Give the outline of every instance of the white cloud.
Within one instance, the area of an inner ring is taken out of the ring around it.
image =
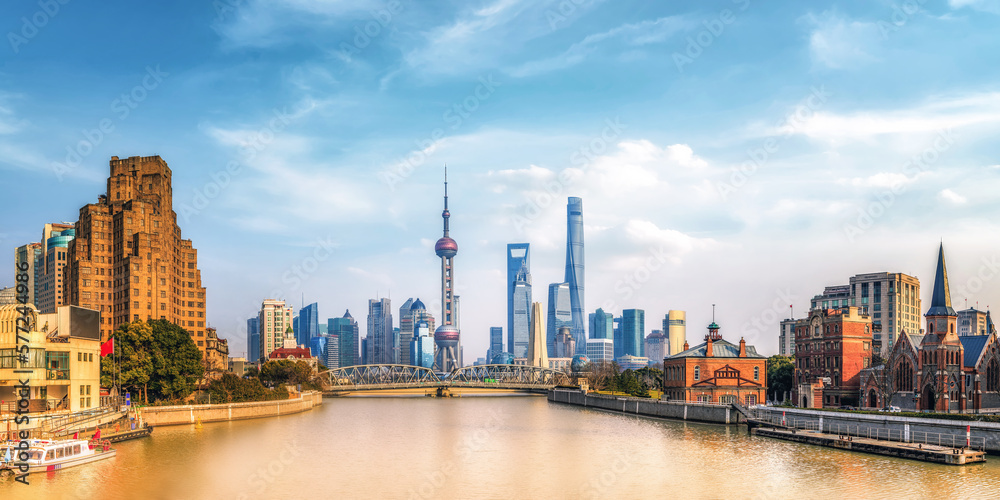
[[[849,69],[859,67],[877,61],[876,57],[869,52],[871,47],[879,41],[880,34],[876,23],[854,21],[846,19],[833,13],[825,12],[820,19],[811,14],[806,16],[806,20],[817,27],[810,33],[809,43],[810,53],[815,61],[830,68],[839,69]]]
[[[883,188],[892,189],[909,184],[915,181],[918,176],[908,176],[902,173],[894,172],[880,172],[867,177],[856,177],[848,179],[839,179],[838,183],[843,185],[848,184],[854,187],[865,188]]]
[[[943,200],[947,201],[956,205],[961,205],[967,203],[967,198],[947,188],[940,191],[939,195]]]
[[[949,0],[950,7],[954,9],[959,9],[964,7],[968,7],[974,10],[996,14],[1000,14],[1000,3],[995,0]]]

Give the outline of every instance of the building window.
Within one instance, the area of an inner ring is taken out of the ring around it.
[[[754,380],[759,380],[759,374],[760,368],[758,367],[754,367]]]
[[[694,375],[693,379],[697,381],[698,380],[700,380],[700,368],[699,366],[695,366],[694,369]]]

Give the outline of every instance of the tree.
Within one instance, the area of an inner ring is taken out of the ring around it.
[[[283,387],[276,389],[268,389],[257,379],[242,379],[231,373],[225,373],[221,378],[211,381],[207,389],[213,402],[222,403],[233,403],[253,401],[264,401],[288,398],[288,391]]]
[[[612,380],[610,387],[613,392],[622,392],[637,397],[649,397],[649,393],[640,381],[635,371],[629,369],[615,376]]]
[[[766,363],[767,381],[768,392],[774,395],[772,399],[776,401],[787,392],[793,391],[794,383],[794,377],[795,367],[794,360],[791,356],[773,355],[767,359]]]
[[[196,381],[203,376],[202,355],[186,330],[165,320],[155,320],[148,322],[139,320],[121,325],[114,333],[116,353],[119,369],[110,358],[102,358],[102,384],[108,387],[116,384],[115,372],[120,370],[119,381],[122,389],[131,389],[143,395],[142,399],[147,405],[151,400],[176,399],[186,397],[194,390]]]
[[[664,374],[662,370],[662,364],[659,364],[660,368],[656,368],[655,365],[641,368],[635,372],[642,385],[647,391],[650,390],[662,391],[662,386]]]
[[[305,388],[315,388],[311,381],[312,380],[313,372],[309,364],[304,361],[282,360],[272,360],[263,364],[260,369],[260,373],[259,377],[262,382],[269,387],[278,387],[286,385],[301,385]]]

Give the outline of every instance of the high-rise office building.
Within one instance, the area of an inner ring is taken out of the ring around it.
[[[68,254],[70,243],[74,240],[76,232],[73,225],[61,224],[45,224],[41,244],[42,249],[41,258],[42,273],[36,296],[37,306],[41,314],[50,314],[55,313],[57,308],[65,304],[64,285],[65,281],[64,270],[68,262]]]
[[[28,275],[27,288],[28,303],[34,304],[39,311],[41,309],[37,300],[37,290],[41,283],[41,280],[44,273],[43,256],[43,244],[37,243],[29,243],[16,248],[15,255],[15,263],[19,269],[25,269],[24,273]]]
[[[559,333],[555,336],[554,345],[550,358],[572,358],[577,352],[575,341],[571,334],[571,330],[569,326],[564,326],[559,329]]]
[[[261,356],[260,351],[260,343],[259,316],[250,318],[247,321],[247,359],[250,363],[254,363],[258,362]]]
[[[565,326],[572,327],[572,318],[569,289],[568,283],[554,283],[549,285],[548,292],[548,305],[546,341],[547,353],[549,357],[564,357],[566,356],[555,356],[555,338],[560,329]],[[577,353],[573,352],[567,357],[571,357]]]
[[[624,344],[622,326],[622,317],[615,317],[613,320],[613,335],[612,339],[614,348],[615,358],[616,359],[624,355]]]
[[[862,314],[869,314],[872,320],[873,336],[873,344],[886,353],[904,329],[908,333],[917,334],[921,332],[921,305],[919,280],[915,277],[900,273],[881,272],[855,275],[849,280],[851,306],[857,306]]]
[[[300,309],[298,318],[299,318],[297,329],[295,329],[296,338],[298,345],[311,346],[311,340],[319,335],[318,328],[319,320],[318,307],[318,303],[315,302],[305,306]]]
[[[339,318],[330,318],[328,321],[328,330],[332,336],[336,336],[338,340],[339,367],[345,367],[357,365],[361,363],[361,357],[359,353],[360,344],[358,324],[347,309],[344,316]]]
[[[608,338],[597,338],[587,340],[587,356],[592,363],[606,362],[610,362],[614,361],[615,348],[612,339]]]
[[[603,308],[598,308],[596,312],[589,315],[589,339],[613,339],[614,333],[614,318],[612,314],[604,312]]]
[[[294,313],[292,306],[287,306],[284,300],[266,299],[262,303],[258,316],[259,340],[259,351],[260,357],[267,359],[273,350],[284,348],[285,334],[292,331],[292,320]]]
[[[528,346],[530,323],[530,309],[532,301],[532,296],[530,266],[530,245],[526,243],[507,244],[507,329],[508,341],[507,350],[517,358],[525,357]]]
[[[678,354],[684,350],[683,346],[687,342],[686,337],[686,315],[685,311],[677,310],[669,310],[663,321],[663,331],[667,338],[668,350],[667,354],[670,355]]]
[[[644,309],[625,309],[622,314],[621,327],[621,335],[623,344],[622,349],[622,354],[616,358],[626,355],[641,357],[645,357]]]
[[[461,367],[462,361],[460,336],[454,291],[454,282],[455,276],[453,262],[458,250],[457,242],[449,236],[450,213],[448,209],[447,178],[446,168],[444,184],[444,208],[442,213],[443,225],[443,236],[435,243],[435,254],[441,258],[441,301],[442,305],[441,324],[435,331],[435,368],[440,372],[450,372],[457,368]]]
[[[545,333],[543,322],[542,307],[540,303],[536,302],[532,304],[532,321],[529,336],[530,336],[529,347],[527,355],[527,363],[532,366],[548,368],[548,357],[544,339]]]
[[[649,360],[651,364],[662,364],[664,359],[667,355],[667,345],[666,336],[659,330],[654,330],[645,338],[645,355]]]
[[[576,341],[579,353],[583,354],[586,348],[584,278],[585,274],[584,259],[584,236],[582,199],[578,197],[569,197],[567,207],[567,244],[565,274],[565,282],[569,284],[572,322],[571,331]]]
[[[391,300],[387,298],[369,300],[369,308],[367,320],[366,349],[367,364],[395,364],[393,338],[393,320],[391,312]]]
[[[410,354],[411,342],[413,338],[414,326],[411,313],[411,309],[414,304],[414,298],[409,298],[400,306],[398,319],[399,323],[399,364],[410,364]]]
[[[487,357],[487,363],[492,363],[492,360],[498,355],[504,352],[503,339],[503,327],[490,327],[490,346]]]
[[[982,335],[986,335],[991,332],[987,332],[987,313],[973,308],[957,311],[957,335],[961,336]]]
[[[341,358],[339,350],[339,338],[335,335],[326,335],[327,340],[325,358],[323,362],[328,369],[335,369],[340,368],[340,360]]]
[[[411,356],[409,362],[412,365],[427,368],[434,368],[434,338],[431,333],[430,325],[427,322],[421,321],[415,325],[415,331],[410,350]]]
[[[164,319],[184,328],[204,355],[206,347],[206,289],[202,286],[197,253],[190,240],[183,239],[172,204],[171,170],[159,156],[120,158],[111,157],[106,193],[99,196],[97,203],[85,205],[80,209],[75,238],[69,245],[65,279],[67,303],[102,311],[102,337],[107,338],[118,325],[141,319]]]
[[[825,286],[823,293],[813,297],[810,302],[810,311],[815,310],[821,310],[845,308],[850,307],[850,285]]]
[[[796,326],[799,320],[791,319],[785,319],[780,322],[779,345],[779,354],[783,356],[795,356],[795,336]]]
[[[323,362],[326,358],[328,339],[327,337],[318,336],[310,339],[308,346],[311,356]]]

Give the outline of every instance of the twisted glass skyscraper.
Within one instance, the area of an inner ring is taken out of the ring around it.
[[[582,198],[569,196],[567,208],[567,244],[565,278],[565,282],[569,284],[569,291],[572,321],[571,333],[576,342],[576,349],[578,354],[585,354],[586,346],[585,324],[584,275],[584,242],[582,208]]]

